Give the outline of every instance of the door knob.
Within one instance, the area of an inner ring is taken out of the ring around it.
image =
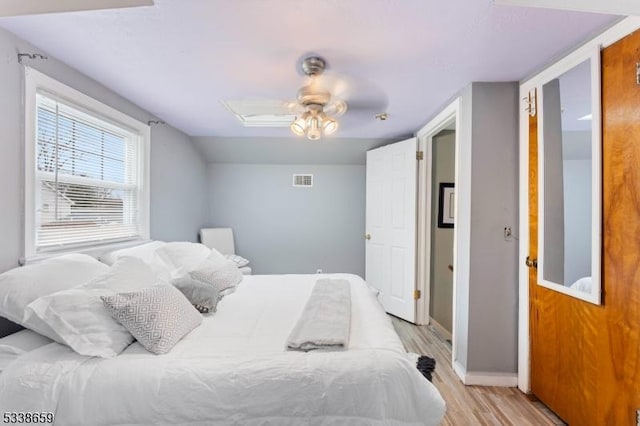
[[[531,259],[528,255],[525,261],[526,266],[530,268],[536,268],[537,270],[537,259]]]
[[[367,240],[371,240],[371,235],[367,233],[365,236],[366,241]]]

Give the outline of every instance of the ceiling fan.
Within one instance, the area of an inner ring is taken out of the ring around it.
[[[325,86],[320,78],[326,67],[326,63],[323,58],[316,56],[308,56],[302,61],[301,66],[303,73],[310,78],[310,82],[298,90],[296,101],[291,101],[285,104],[286,108],[296,115],[296,119],[290,124],[291,131],[298,136],[306,136],[311,140],[318,140],[323,134],[328,135],[334,133],[338,128],[338,122],[335,118],[344,114],[348,109],[346,101],[339,99],[333,99],[330,91]]]
[[[338,118],[346,114],[351,125],[363,122],[366,118],[375,119],[377,113],[383,113],[387,103],[387,97],[381,90],[362,77],[354,78],[347,75],[327,72],[328,66],[324,58],[316,55],[303,57],[299,64],[301,72],[307,80],[298,91],[295,100],[227,100],[222,103],[247,127],[288,127],[296,136],[305,136],[310,140],[319,140],[322,136],[335,133],[339,127]]]
[[[0,0],[0,17],[54,13],[73,12],[80,11],[147,6],[153,6],[154,0],[42,0],[36,1],[14,0]]]

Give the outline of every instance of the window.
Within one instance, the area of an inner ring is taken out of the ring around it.
[[[147,126],[32,69],[26,68],[26,173],[26,257],[53,252],[72,250],[105,244],[148,238],[148,213],[147,144],[150,130]]]

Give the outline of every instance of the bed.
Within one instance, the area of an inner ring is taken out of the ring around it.
[[[66,346],[54,342],[25,353],[7,366],[0,376],[0,412],[54,412],[56,424],[67,425],[161,424],[214,425],[438,425],[444,413],[444,402],[434,385],[423,377],[403,347],[388,318],[365,282],[354,274],[327,274],[323,277],[347,279],[350,283],[352,302],[351,334],[347,350],[299,352],[285,350],[285,342],[320,275],[263,275],[246,276],[236,290],[221,301],[216,314],[205,317],[201,325],[185,337],[167,355],[153,355],[136,342],[119,355],[108,359],[80,356]]]

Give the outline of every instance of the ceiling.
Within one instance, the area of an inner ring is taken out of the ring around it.
[[[149,7],[0,18],[0,25],[103,84],[191,136],[294,138],[287,128],[244,128],[219,101],[231,99],[292,99],[304,80],[295,66],[305,53],[314,52],[325,56],[331,70],[387,95],[389,120],[377,122],[371,114],[346,113],[336,138],[394,138],[414,133],[443,107],[459,90],[472,81],[518,81],[618,19],[614,16],[494,5],[490,0],[243,0],[155,0],[155,6]]]

